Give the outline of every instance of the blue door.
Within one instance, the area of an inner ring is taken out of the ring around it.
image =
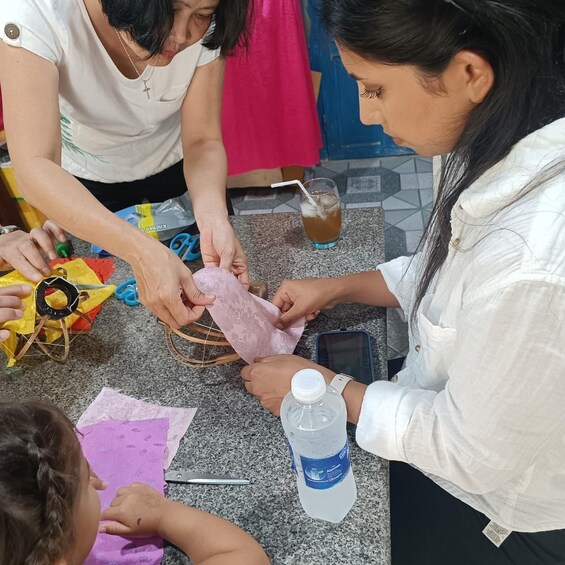
[[[318,104],[318,108],[324,144],[321,154],[322,159],[338,160],[343,159],[355,159],[412,154],[410,149],[397,146],[390,137],[384,134],[381,126],[366,126],[361,123],[359,117],[359,97],[357,85],[349,76],[342,64],[335,44],[319,24],[318,0],[308,0],[308,12],[311,22],[311,28],[309,42],[309,53],[312,69],[323,73]]]

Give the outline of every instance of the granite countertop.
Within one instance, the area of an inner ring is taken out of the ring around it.
[[[245,390],[239,375],[243,361],[207,369],[185,367],[173,359],[166,346],[162,327],[151,313],[142,307],[129,307],[111,298],[104,306],[90,333],[78,336],[72,344],[69,359],[63,365],[38,356],[28,357],[11,369],[1,368],[0,396],[15,399],[44,398],[59,404],[75,422],[104,386],[122,390],[125,394],[163,405],[199,408],[170,468],[225,474],[252,479],[252,485],[245,486],[169,485],[169,496],[231,520],[252,534],[264,547],[275,565],[317,564],[382,565],[390,563],[388,484],[388,466],[385,462],[353,445],[352,462],[358,490],[358,499],[353,509],[341,524],[335,525],[311,519],[302,511],[290,465],[287,445],[280,421],[264,409]],[[384,256],[384,214],[380,208],[344,210],[342,239],[334,249],[323,251],[314,250],[306,240],[299,214],[239,216],[232,218],[233,225],[248,255],[252,280],[267,280],[271,297],[282,279],[339,275],[375,268]],[[342,305],[332,311],[323,313],[307,327],[295,353],[314,359],[315,337],[319,332],[343,328],[364,328],[372,335],[375,365],[381,376],[386,375],[386,324],[384,311],[373,307]],[[164,564],[188,563],[187,558],[172,547],[166,548]],[[119,283],[130,276],[129,266],[119,260],[111,282]],[[78,244],[77,252],[86,254],[87,246]]]

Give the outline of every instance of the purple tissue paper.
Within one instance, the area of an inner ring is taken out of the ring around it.
[[[108,487],[99,493],[103,510],[109,507],[119,488],[135,482],[147,483],[163,494],[164,480],[163,462],[169,424],[169,420],[165,418],[133,421],[115,420],[106,421],[79,428],[79,439],[85,456],[95,473],[102,479],[108,481]],[[95,544],[84,565],[136,564],[153,565],[160,565],[163,555],[163,541],[160,537],[146,538],[127,538],[105,534],[98,534]]]

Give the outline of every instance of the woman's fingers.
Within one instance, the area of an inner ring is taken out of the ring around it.
[[[67,240],[66,234],[60,226],[51,220],[47,220],[43,226],[43,230],[44,230],[51,235],[60,242],[66,242]]]
[[[244,270],[240,270],[242,269],[236,269],[233,271],[235,276],[237,276],[240,282],[248,287],[249,287],[250,282],[249,277],[249,273],[246,265]]]
[[[230,250],[228,251],[224,251],[220,256],[220,261],[219,266],[231,272],[235,254],[235,250]]]
[[[272,300],[272,302],[275,306],[281,310],[286,306],[290,307],[292,305],[293,301],[288,295],[285,288],[287,281],[283,281],[277,290]]]
[[[304,316],[308,322],[313,319],[319,314],[320,309],[323,305],[325,297],[318,289],[319,283],[319,279],[307,279],[303,280],[284,280],[273,298],[272,303],[282,311],[277,326],[280,330],[286,328]]]
[[[182,293],[181,306],[184,307],[184,313],[188,312],[188,321],[184,325],[192,323],[200,318],[204,314],[205,307],[213,303],[216,295],[206,294],[200,291],[196,286],[190,272],[189,271],[189,276],[183,279],[182,286]]]
[[[42,229],[36,228],[30,231],[30,238],[41,251],[51,260],[57,259],[58,255],[55,249],[51,235]]]
[[[291,325],[295,322],[302,318],[314,314],[307,311],[309,310],[296,304],[295,305],[285,312],[281,314],[277,324],[277,329],[283,329]]]
[[[307,322],[309,322],[315,319],[320,314],[320,310],[316,310],[318,311],[306,315],[305,320]]]
[[[216,296],[206,294],[200,291],[194,282],[191,271],[177,256],[164,246],[157,242],[157,248],[150,250],[146,256],[141,258],[133,267],[139,293],[140,302],[153,312],[161,321],[174,328],[185,326],[195,321],[201,317],[206,307],[214,302]]]
[[[14,234],[18,234],[18,238],[5,243],[2,247],[2,258],[13,268],[17,270],[27,278],[31,280],[39,282],[44,276],[48,276],[51,272],[51,269],[47,263],[43,255],[29,235],[23,232],[14,232]]]
[[[218,266],[232,272],[240,281],[243,285],[249,285],[248,261],[239,241],[236,236],[230,223],[224,219],[221,222],[206,226],[201,226],[200,235],[200,245],[202,254],[202,258],[205,266]]]
[[[149,303],[144,303],[164,322],[170,326],[176,328],[182,327],[194,322],[200,318],[204,312],[206,306],[214,302],[215,296],[202,293],[195,285],[190,275],[190,280],[185,280],[181,285],[176,287],[177,291],[158,301],[154,300]]]

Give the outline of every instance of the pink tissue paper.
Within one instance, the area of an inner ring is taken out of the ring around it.
[[[139,420],[165,418],[169,420],[169,426],[163,465],[167,469],[178,450],[180,441],[190,424],[196,412],[196,408],[181,408],[162,406],[145,402],[131,397],[110,388],[104,387],[97,397],[81,416],[77,424],[78,427],[109,420]]]
[[[275,326],[280,316],[280,310],[271,303],[249,293],[234,275],[225,269],[217,267],[206,267],[193,274],[194,281],[202,292],[216,295],[216,300],[208,309],[212,317],[236,352],[248,363],[253,363],[255,358],[278,354],[292,354],[304,330],[305,322],[303,318],[284,330],[279,330]]]

